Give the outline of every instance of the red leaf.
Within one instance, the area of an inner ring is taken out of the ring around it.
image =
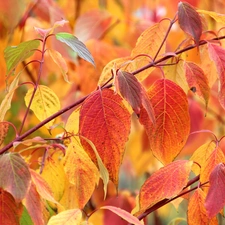
[[[180,26],[182,30],[193,37],[197,45],[199,44],[199,42],[202,32],[202,24],[201,19],[199,15],[193,7],[189,4],[185,2],[179,2],[178,7],[178,21]]]
[[[225,165],[222,163],[221,163],[217,165],[212,172],[209,179],[209,183],[210,185],[208,193],[206,197],[205,206],[209,217],[211,218],[213,217],[224,207],[225,203],[225,188],[224,190],[225,184]]]
[[[199,66],[194,63],[190,62],[185,62],[184,66],[185,66],[186,73],[186,77],[188,84],[190,88],[194,87],[196,88],[196,92],[199,96],[204,98],[206,105],[207,106],[209,98],[210,90],[207,77],[205,76],[204,72]]]
[[[141,101],[141,89],[142,89],[141,85],[135,76],[131,73],[124,71],[118,70],[115,79],[116,88],[119,89],[119,90],[121,94],[130,104],[136,114],[139,115],[140,111]]]
[[[141,188],[139,196],[140,210],[140,211],[144,211],[163,199],[167,198],[171,198],[175,196],[180,193],[187,183],[193,162],[192,161],[184,160],[180,160],[173,162],[164,167],[157,171],[148,178],[145,182]]]
[[[15,201],[15,200],[11,194],[7,192],[2,189],[0,189],[0,224],[5,225],[19,225],[20,223],[19,224],[18,206]]]
[[[0,158],[0,187],[1,187],[11,193],[15,199],[15,200],[20,201],[24,198],[28,189],[29,189],[31,177],[30,174],[28,167],[26,163],[20,155],[21,154],[15,153],[9,153],[2,155]]]
[[[118,183],[118,175],[120,164],[121,164],[125,148],[125,144],[127,141],[130,130],[130,114],[123,104],[123,100],[119,95],[115,94],[112,90],[106,89],[102,90],[99,90],[95,92],[86,99],[81,108],[80,113],[80,125],[79,123],[80,134],[93,142],[102,160],[109,172],[110,179],[117,185]],[[93,160],[97,163],[95,154],[92,148],[86,141],[81,138],[81,142],[84,148],[88,153]]]
[[[154,109],[155,115],[155,124],[149,123],[149,119],[145,111],[141,111],[140,116],[140,121],[145,127],[149,140],[151,149],[155,157],[163,163],[166,164],[170,163],[179,153],[183,147],[186,141],[189,134],[190,126],[190,121],[188,109],[188,104],[186,95],[182,89],[172,81],[165,79],[160,79],[155,82],[148,91],[148,96],[151,102]]]

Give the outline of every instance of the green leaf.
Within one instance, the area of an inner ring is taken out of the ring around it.
[[[73,35],[68,33],[61,32],[56,34],[56,39],[64,43],[70,47],[73,51],[77,52],[78,55],[85,60],[89,62],[95,66],[94,60],[91,54],[84,44]]]
[[[6,61],[7,69],[7,74],[9,74],[19,63],[23,61],[27,58],[33,55],[35,51],[33,50],[37,49],[40,43],[40,41],[38,40],[33,40],[29,41],[23,42],[17,46],[9,46],[5,49],[4,53],[4,57]]]
[[[33,225],[32,219],[31,218],[25,206],[23,206],[23,212],[20,218],[20,225]]]

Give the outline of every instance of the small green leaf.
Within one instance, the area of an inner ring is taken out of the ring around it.
[[[64,43],[70,47],[73,51],[77,52],[78,55],[85,60],[89,62],[95,66],[94,60],[91,54],[84,44],[73,35],[68,33],[61,32],[56,34],[56,39]]]
[[[37,49],[40,43],[40,41],[38,40],[33,40],[29,41],[23,42],[17,46],[9,46],[5,49],[4,53],[4,57],[6,61],[7,69],[7,73],[10,73],[19,63],[23,61],[27,58],[33,55],[35,51],[33,50]]]
[[[23,212],[20,218],[20,225],[33,225],[32,219],[31,218],[25,206],[23,206]]]

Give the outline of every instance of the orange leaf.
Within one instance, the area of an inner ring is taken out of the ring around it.
[[[31,218],[34,224],[42,225],[46,224],[44,222],[43,214],[43,210],[44,206],[39,194],[38,193],[33,182],[32,182],[29,190],[26,195],[25,200],[24,198],[24,203]]]
[[[223,152],[219,146],[217,146],[212,152],[206,160],[202,165],[200,175],[200,179],[201,183],[207,182],[211,173],[217,164],[224,162],[225,164],[225,158]]]
[[[140,55],[144,55],[144,54],[148,55],[153,59],[158,51],[163,41],[165,34],[165,29],[163,24],[162,23],[158,23],[154,25],[145,30],[140,36],[137,41],[136,44],[135,48],[132,50],[131,55],[132,58],[137,56]],[[135,59],[136,67],[136,69],[141,68],[152,60],[148,58],[150,57],[141,57],[141,60],[137,59]],[[138,74],[137,77],[140,81],[144,80],[150,73],[150,72],[154,70],[154,68],[151,68],[147,70]],[[165,53],[165,43],[164,43],[158,55],[161,55]]]
[[[47,182],[40,176],[42,175],[40,175],[34,171],[30,169],[30,171],[33,183],[35,184],[37,191],[40,195],[43,198],[47,200],[52,202],[56,203],[58,202],[54,199],[52,191],[49,186]]]
[[[99,90],[90,95],[85,101],[81,107],[80,116],[80,122],[79,126],[80,130],[80,134],[90,140],[95,146],[99,154],[109,173],[110,178],[117,187],[118,181],[118,175],[120,164],[121,164],[125,148],[125,144],[127,141],[130,130],[130,114],[123,104],[122,102],[122,98],[111,90],[107,89]],[[85,140],[81,139],[81,142],[85,149],[91,157],[97,163],[95,154],[92,148]]]
[[[182,30],[188,34],[193,37],[197,45],[199,44],[199,42],[202,32],[202,24],[201,19],[199,15],[196,11],[191,5],[186,2],[179,2],[178,7],[178,21],[180,26]]]
[[[191,197],[188,204],[188,210],[187,215],[188,221],[188,225],[203,225],[208,224],[209,220],[206,210],[204,206],[205,198],[206,196],[204,192],[199,188],[198,188]]]
[[[194,87],[196,88],[196,92],[199,96],[204,98],[206,105],[207,106],[209,98],[210,90],[207,77],[205,76],[204,72],[199,66],[194,63],[190,62],[185,62],[184,64],[186,72],[186,77],[188,84],[190,88]]]
[[[66,152],[66,155],[64,168],[70,182],[75,185],[75,188],[73,189],[76,193],[77,208],[78,208],[82,209],[88,201],[94,191],[95,187],[98,182],[99,178],[99,174],[98,170],[96,166],[89,157],[85,151],[79,144],[74,141],[69,144],[69,145]]]
[[[12,225],[17,225],[21,224],[19,222],[18,208],[18,204],[15,201],[15,200],[11,194],[7,192],[0,188],[0,224],[5,225],[9,224]]]
[[[213,170],[211,174],[210,173],[209,183],[210,185],[208,193],[206,197],[205,205],[207,212],[208,216],[211,218],[215,216],[224,206],[225,204],[225,188],[224,190],[225,182],[225,167],[223,163],[219,163]]]
[[[72,210],[67,210],[60,213],[55,216],[52,216],[49,221],[47,225],[76,225],[80,225],[82,220],[82,212],[78,209],[70,209]]]
[[[30,185],[31,176],[27,165],[19,153],[7,153],[0,156],[0,187],[1,187],[5,190],[6,190],[12,194],[16,201],[21,201],[25,196]]]
[[[7,135],[9,127],[9,123],[5,122],[0,122],[0,147],[4,141],[4,140]]]
[[[130,223],[134,224],[135,225],[143,225],[143,223],[142,223],[135,217],[130,213],[120,208],[112,206],[103,206],[99,208],[102,209],[107,209],[111,211],[119,216],[123,219]]]
[[[189,134],[190,126],[190,121],[188,109],[188,104],[186,95],[182,89],[172,81],[165,79],[160,79],[153,84],[148,91],[148,95],[154,109],[155,114],[155,118],[156,124],[154,125],[148,122],[148,120],[145,110],[141,111],[140,117],[140,121],[144,126],[149,138],[150,144],[151,149],[155,157],[163,163],[166,164],[170,163],[179,153],[183,147],[186,141]]]
[[[190,171],[193,163],[192,161],[184,160],[179,160],[169,164],[152,174],[145,182],[141,188],[139,196],[140,211],[144,211],[154,205],[158,202],[166,198],[171,198],[179,194],[186,185],[188,181]]]

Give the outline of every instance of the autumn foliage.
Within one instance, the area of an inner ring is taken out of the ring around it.
[[[217,5],[206,6],[200,1],[176,2],[159,1],[155,4],[144,1],[57,1],[22,1],[10,0],[0,4],[0,9],[3,16],[0,20],[1,75],[0,82],[1,94],[0,115],[0,225],[23,225],[98,224],[116,225],[167,224],[210,225],[222,224],[223,208],[225,204],[225,148],[224,144],[225,76],[225,61],[224,34],[225,14],[217,12]],[[178,212],[169,212],[175,207]]]

